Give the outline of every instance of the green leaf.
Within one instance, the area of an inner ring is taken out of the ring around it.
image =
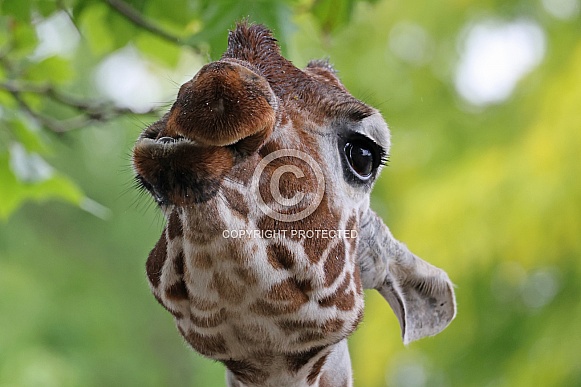
[[[244,13],[248,15],[250,21],[264,24],[270,28],[275,36],[278,40],[283,54],[287,51],[287,43],[296,28],[292,20],[292,10],[286,1],[277,1],[269,2],[255,1],[256,5],[249,4]]]
[[[27,123],[25,119],[18,117],[10,120],[6,123],[17,141],[23,145],[28,152],[47,153],[48,150],[42,138],[42,131],[34,129]]]
[[[209,44],[211,59],[216,60],[227,47],[227,31],[234,28],[236,22],[246,19],[252,23],[261,23],[270,28],[279,40],[284,51],[287,40],[294,29],[294,25],[292,21],[292,10],[286,1],[278,0],[274,1],[252,0],[242,2],[230,0],[220,2],[206,1],[200,8],[200,14],[202,21],[202,27],[199,33],[189,38],[188,42],[194,45]]]
[[[113,49],[121,48],[127,45],[137,35],[142,32],[139,28],[128,22],[125,18],[114,11],[109,11],[105,18],[105,22],[107,26],[112,32]]]
[[[13,17],[18,21],[26,23],[30,23],[31,17],[31,4],[29,1],[15,0],[5,0],[0,3],[0,14],[4,15],[8,15]]]
[[[10,31],[12,34],[13,49],[10,52],[13,57],[23,58],[31,54],[32,54],[38,43],[37,35],[35,30],[30,23],[19,22],[12,25]]]
[[[167,2],[159,1],[150,1],[146,2],[144,12],[147,18],[159,24],[165,24],[167,21],[178,25],[185,26],[192,20],[193,8],[195,6],[192,1],[184,0],[172,0],[170,7]]]
[[[92,51],[99,55],[104,55],[116,49],[121,48],[128,44],[136,35],[140,34],[142,30],[103,2],[104,1],[89,0],[78,2],[73,9],[76,19],[80,21],[81,30],[83,31],[83,36],[87,40]]]
[[[336,1],[334,0],[323,0],[319,1],[316,1],[312,9],[313,14],[325,32],[332,32],[345,25],[349,21],[353,11],[355,0]]]
[[[139,50],[150,58],[154,59],[169,67],[175,67],[177,64],[181,54],[181,48],[177,45],[160,38],[151,34],[144,33],[138,36],[135,41],[136,45]]]
[[[60,9],[57,1],[47,0],[36,0],[38,1],[35,1],[33,12],[34,11],[40,14],[41,16],[46,17],[50,16],[51,14]]]
[[[201,10],[202,26],[200,32],[190,37],[187,41],[190,45],[198,46],[209,45],[209,52],[212,60],[218,59],[222,52],[224,52],[227,46],[227,42],[226,38],[228,30],[233,28],[235,20],[239,20],[248,15],[243,15],[244,2],[230,1],[216,2],[206,1],[202,3]]]
[[[4,115],[7,111],[11,111],[16,108],[17,104],[12,95],[7,91],[0,89],[0,112],[1,110]]]
[[[110,11],[106,5],[99,3],[95,3],[87,7],[81,15],[79,23],[83,38],[86,40],[91,50],[95,55],[100,56],[104,55],[112,50],[114,46],[114,40],[112,34],[115,33],[111,29],[106,20]]]
[[[357,3],[369,3],[374,4],[378,2],[378,0],[344,0],[340,1],[332,0],[316,0],[312,6],[311,11],[321,28],[323,32],[328,33],[334,32],[346,26],[350,22],[355,10]]]
[[[80,189],[67,177],[55,171],[49,178],[35,182],[24,182],[17,177],[13,171],[8,153],[1,153],[0,158],[0,219],[6,219],[27,201],[35,201],[40,202],[48,200],[57,199],[80,206],[85,197]]]
[[[28,69],[28,79],[32,81],[41,82],[48,82],[52,84],[61,84],[72,79],[75,75],[69,60],[56,56],[52,56],[41,61]]]

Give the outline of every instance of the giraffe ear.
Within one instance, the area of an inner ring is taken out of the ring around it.
[[[347,91],[340,81],[337,75],[337,71],[333,67],[328,60],[311,60],[308,64],[304,71],[310,75],[324,82],[330,83],[343,90]]]
[[[421,338],[434,335],[440,332],[454,319],[456,312],[456,306],[453,285],[444,271],[428,263],[414,255],[405,245],[394,238],[388,228],[373,211],[368,210],[361,222],[360,237],[358,251],[358,258],[361,271],[361,277],[364,288],[378,290],[387,301],[399,320],[403,340],[406,345]]]
[[[401,265],[396,261],[389,265],[389,271],[381,284],[376,288],[387,301],[399,320],[401,328],[403,341],[406,345],[413,341],[439,333],[452,321],[456,313],[455,299],[452,284],[447,275],[444,271],[431,265],[412,254],[408,252],[409,256],[405,259],[411,261]]]

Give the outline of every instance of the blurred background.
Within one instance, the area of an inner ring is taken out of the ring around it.
[[[131,147],[141,130],[169,108],[181,83],[191,78],[204,63],[218,58],[226,46],[227,31],[242,17],[271,26],[287,57],[301,68],[312,58],[329,58],[354,96],[380,109],[391,129],[393,146],[389,164],[373,190],[372,205],[396,235],[421,257],[446,270],[457,286],[458,317],[441,335],[403,347],[396,317],[374,290],[367,293],[365,320],[349,341],[357,387],[486,386],[581,386],[581,0],[442,0],[437,2],[330,0],[178,0],[170,2],[151,0],[0,0],[0,386],[224,386],[224,367],[195,354],[183,344],[170,315],[159,306],[149,292],[143,265],[165,222],[150,199],[137,193],[130,164]]]

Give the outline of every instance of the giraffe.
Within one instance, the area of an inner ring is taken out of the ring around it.
[[[456,312],[453,287],[446,273],[415,256],[404,244],[396,240],[381,219],[370,208],[370,191],[390,152],[390,133],[379,111],[354,98],[339,80],[333,67],[326,61],[311,61],[302,71],[282,56],[275,38],[265,26],[242,22],[229,34],[227,50],[220,59],[204,66],[191,80],[182,85],[171,110],[141,133],[134,147],[132,159],[138,184],[152,195],[167,220],[164,231],[147,259],[146,272],[154,297],[174,317],[179,333],[196,352],[225,364],[227,386],[353,386],[347,339],[363,318],[364,289],[378,289],[399,319],[404,344],[439,332],[451,322]]]

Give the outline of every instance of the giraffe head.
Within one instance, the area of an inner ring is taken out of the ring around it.
[[[394,237],[369,206],[370,191],[387,158],[390,147],[389,130],[379,112],[353,97],[340,82],[333,68],[325,61],[312,61],[302,71],[283,57],[270,31],[259,25],[240,24],[229,36],[228,48],[220,60],[206,65],[181,88],[170,112],[143,132],[134,147],[133,162],[139,183],[150,192],[168,219],[166,229],[148,258],[147,273],[155,297],[174,315],[179,331],[194,349],[227,365],[233,379],[249,384],[277,380],[281,383],[296,375],[322,384],[325,364],[342,358],[333,351],[355,328],[362,317],[364,287],[379,289],[398,317],[405,343],[440,331],[455,317],[453,288],[445,273],[416,257]],[[274,370],[286,369],[284,375],[274,376],[267,371],[270,364]]]

